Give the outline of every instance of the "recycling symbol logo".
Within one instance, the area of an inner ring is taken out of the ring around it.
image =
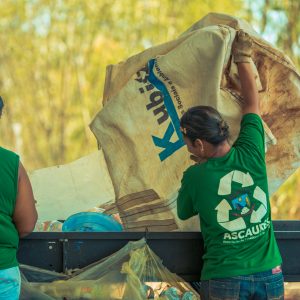
[[[260,223],[267,212],[267,198],[265,193],[259,186],[255,186],[253,194],[253,198],[259,202],[259,207],[255,210],[253,205],[251,203],[249,195],[245,193],[231,200],[230,203],[227,199],[222,199],[215,209],[217,212],[217,220],[220,225],[226,229],[231,232],[241,230],[247,228],[244,218],[246,215],[250,215],[250,223]],[[251,176],[248,172],[246,173],[236,170],[234,170],[223,176],[220,180],[218,191],[218,195],[222,196],[226,196],[231,195],[232,191],[232,182],[235,182],[241,184],[243,188],[251,187],[255,184]],[[236,217],[232,220],[230,220],[230,213]],[[232,209],[239,213],[231,213]]]

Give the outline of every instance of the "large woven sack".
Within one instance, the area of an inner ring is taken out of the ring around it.
[[[149,49],[118,64],[108,67],[103,102],[104,106],[92,121],[91,128],[103,150],[116,195],[115,208],[120,212],[126,230],[146,230],[165,231],[178,229],[187,230],[199,229],[196,217],[189,222],[179,222],[176,216],[176,197],[183,171],[191,164],[179,127],[179,119],[189,107],[197,105],[209,105],[218,109],[229,124],[231,130],[230,143],[236,139],[240,126],[242,100],[236,65],[232,62],[231,48],[237,29],[242,28],[254,38],[253,68],[257,75],[256,80],[260,93],[262,117],[265,122],[266,143],[276,144],[273,133],[277,139],[277,145],[270,147],[267,156],[270,192],[274,192],[279,186],[299,165],[300,159],[299,148],[300,126],[300,84],[299,75],[289,58],[260,38],[246,22],[226,15],[210,14],[189,29],[177,39]]]

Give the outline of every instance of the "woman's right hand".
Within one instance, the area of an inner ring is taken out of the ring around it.
[[[234,61],[235,63],[239,63],[241,62],[246,63],[250,63],[251,59],[252,49],[252,38],[249,36],[250,35],[242,30],[238,30],[240,31],[237,31],[235,39],[232,46],[232,50]]]

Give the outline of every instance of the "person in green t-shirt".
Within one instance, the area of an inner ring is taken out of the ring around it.
[[[19,299],[20,289],[21,284],[20,273],[17,260],[17,253],[19,238],[29,234],[34,228],[37,219],[37,215],[31,185],[25,169],[19,159],[19,156],[13,152],[0,147],[0,235],[0,300],[15,300]],[[3,102],[0,96],[0,117],[3,109]]]
[[[265,151],[264,130],[259,111],[259,97],[253,72],[250,64],[252,40],[244,31],[238,31],[233,46],[233,55],[234,61],[237,65],[243,94],[242,110],[243,114],[239,136],[232,146],[228,143],[229,129],[222,117],[214,108],[207,106],[199,106],[190,108],[181,118],[181,130],[188,149],[196,163],[190,167],[184,172],[177,200],[177,211],[180,219],[185,220],[195,215],[199,215],[204,243],[203,268],[201,274],[201,299],[260,299],[283,299],[284,289],[281,268],[282,259],[275,238],[271,218],[265,158]]]

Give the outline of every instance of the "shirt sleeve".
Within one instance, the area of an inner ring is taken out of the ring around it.
[[[187,172],[188,171],[184,172],[183,177],[181,181],[181,187],[180,187],[178,196],[177,201],[177,212],[179,219],[184,220],[188,219],[195,215],[197,215],[197,211],[194,208],[192,198],[190,195],[190,182],[189,177]]]
[[[262,121],[259,115],[253,113],[249,113],[244,115],[241,121],[241,126],[239,135],[237,139],[234,144],[235,147],[247,147],[250,151],[256,151],[264,160],[265,154],[265,137],[263,125]]]

